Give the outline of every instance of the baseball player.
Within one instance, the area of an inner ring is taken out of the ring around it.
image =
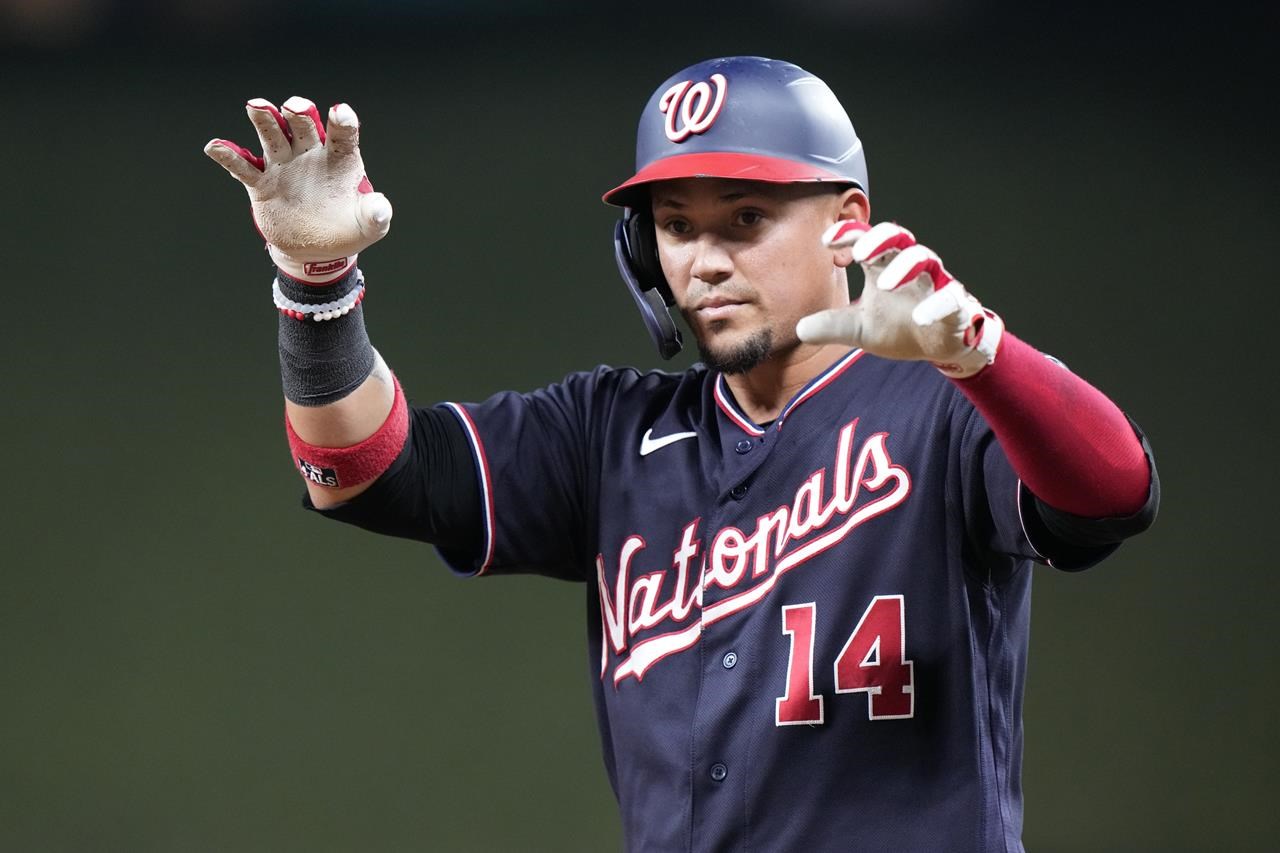
[[[216,139],[205,150],[244,184],[273,261],[288,439],[314,508],[329,517],[434,544],[453,571],[472,576],[532,572],[585,583],[589,664],[606,768],[618,800],[629,851],[1022,851],[1021,716],[1033,563],[1074,571],[1094,565],[1154,520],[1159,484],[1142,434],[1102,393],[1013,335],[904,226],[872,222],[863,148],[841,104],[822,81],[793,64],[755,57],[729,57],[697,63],[660,84],[640,115],[636,173],[603,197],[622,209],[613,245],[621,274],[664,358],[682,347],[671,309],[683,316],[702,361],[684,372],[597,368],[529,393],[503,392],[481,403],[412,406],[365,334],[358,253],[388,233],[392,210],[364,173],[355,112],[339,103],[325,120],[302,98],[247,104],[263,154]],[[861,296],[851,302],[847,270],[862,271]]]

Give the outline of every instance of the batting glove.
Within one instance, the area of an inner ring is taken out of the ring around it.
[[[244,185],[250,197],[253,218],[277,267],[291,277],[316,284],[338,280],[354,266],[358,253],[387,234],[393,211],[385,196],[372,190],[359,151],[359,123],[355,113],[348,104],[337,104],[329,110],[327,133],[314,102],[295,96],[284,102],[283,113],[265,99],[252,99],[245,106],[264,151],[261,157],[229,140],[212,139],[203,150]]]
[[[860,298],[848,307],[824,311],[800,319],[796,331],[801,340],[810,343],[844,343],[890,359],[929,361],[950,378],[969,378],[994,361],[1004,326],[1000,317],[982,306],[946,269],[933,251],[917,243],[911,231],[890,222],[872,227],[857,221],[839,221],[823,234],[823,244],[833,249],[851,248],[852,259],[863,267],[865,282]]]

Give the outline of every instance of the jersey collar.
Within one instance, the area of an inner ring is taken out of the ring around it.
[[[815,377],[790,400],[774,423],[775,427],[780,430],[788,416],[803,403],[828,386],[863,355],[863,350],[855,349],[837,361],[820,374]],[[714,397],[717,405],[727,418],[749,435],[756,436],[762,435],[767,431],[757,425],[743,412],[729,389],[723,373],[717,373],[714,385]]]

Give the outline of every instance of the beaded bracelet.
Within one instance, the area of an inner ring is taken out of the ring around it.
[[[362,274],[357,273],[359,277],[355,288],[338,300],[315,304],[301,303],[287,298],[281,290],[278,279],[273,281],[272,290],[274,304],[281,313],[298,320],[305,320],[309,317],[316,322],[336,319],[347,314],[362,302],[365,295],[365,288]]]

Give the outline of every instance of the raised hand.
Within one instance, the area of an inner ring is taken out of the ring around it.
[[[917,243],[911,231],[893,223],[881,223],[873,227],[857,221],[838,221],[821,237],[826,247],[850,250],[851,261],[860,264],[866,276],[861,296],[848,307],[824,311],[800,319],[796,332],[803,341],[814,343],[837,342],[857,346],[873,354],[892,359],[929,361],[951,378],[964,378],[975,374],[994,360],[1004,328],[999,316],[985,309],[944,267],[935,252]]]
[[[273,261],[286,275],[315,284],[333,281],[350,271],[360,251],[387,235],[393,210],[385,195],[373,191],[359,151],[359,120],[349,104],[337,104],[330,109],[326,128],[314,103],[296,96],[286,100],[281,111],[265,99],[251,99],[245,107],[261,144],[262,156],[226,139],[212,139],[203,150],[226,169],[244,186],[249,194],[254,222],[267,243]]]

